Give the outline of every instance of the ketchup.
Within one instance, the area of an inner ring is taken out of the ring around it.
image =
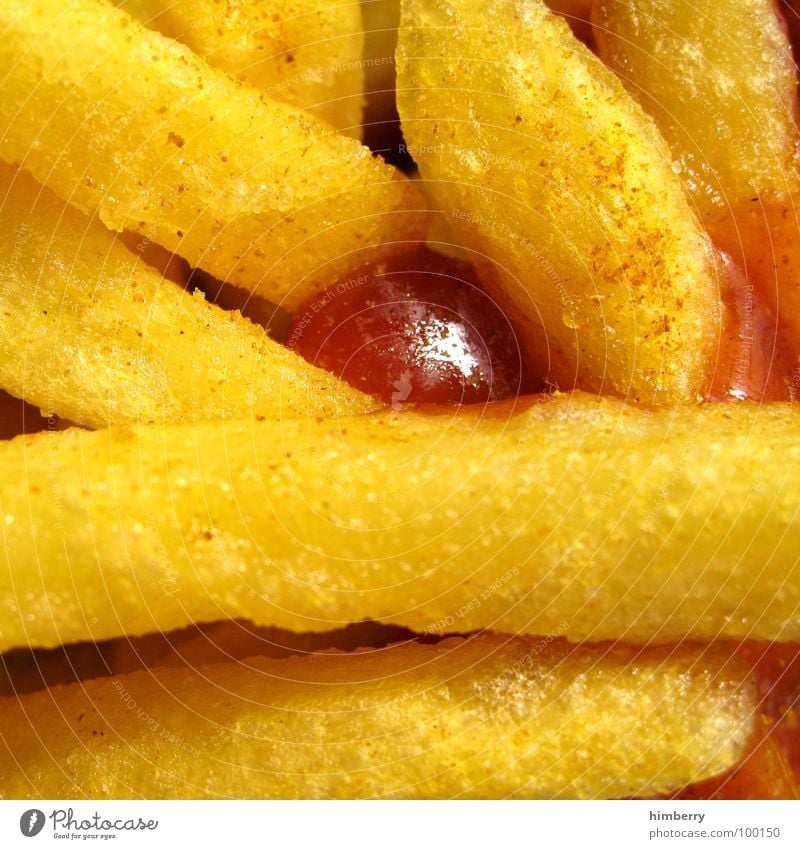
[[[312,363],[334,373],[357,388],[397,408],[404,403],[474,404],[514,397],[524,391],[520,348],[513,328],[495,301],[482,289],[469,265],[423,248],[356,271],[327,290],[312,296],[296,311],[286,344]]]

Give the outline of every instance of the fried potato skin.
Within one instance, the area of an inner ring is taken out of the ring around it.
[[[360,263],[396,251],[396,243],[424,239],[427,227],[426,201],[419,189],[352,139],[346,139],[320,120],[270,99],[209,66],[186,47],[142,27],[126,13],[100,0],[63,0],[56,16],[50,0],[35,0],[24,4],[3,0],[0,4],[0,59],[5,69],[0,84],[0,156],[8,162],[21,162],[35,178],[87,213],[96,212],[109,229],[136,231],[224,281],[252,290],[290,309],[316,289],[327,287]]]
[[[263,658],[191,669],[158,669],[46,691],[18,700],[0,699],[0,793],[5,798],[26,798],[32,793],[46,798],[215,797],[254,798],[588,798],[654,794],[725,770],[740,758],[752,726],[754,689],[743,674],[713,650],[572,647],[562,641],[485,636],[464,641],[452,638],[436,646],[409,644],[351,654],[328,653],[277,661]]]
[[[702,10],[691,0],[595,0],[591,11],[599,55],[618,72],[630,91],[654,117],[680,167],[684,185],[714,233],[714,220],[720,211],[745,207],[756,197],[766,202],[800,190],[796,93],[796,70],[786,32],[773,0],[718,0]]]
[[[721,0],[701,11],[689,0],[597,0],[592,11],[599,54],[619,73],[631,92],[653,116],[671,148],[684,183],[716,244],[736,261],[781,317],[796,350],[800,351],[800,296],[795,272],[798,234],[795,204],[800,192],[800,163],[798,153],[796,69],[784,24],[773,0]]]
[[[147,633],[230,617],[301,631],[323,631],[366,617],[430,633],[464,633],[487,628],[513,633],[559,634],[574,640],[621,639],[641,643],[725,637],[782,640],[800,639],[800,574],[796,548],[800,519],[796,498],[800,482],[800,411],[795,405],[717,404],[651,413],[612,399],[575,394],[494,408],[373,414],[334,421],[237,422],[113,429],[93,434],[76,431],[21,437],[0,447],[3,546],[0,563],[0,650]]]
[[[279,345],[237,312],[226,312],[161,277],[108,230],[36,184],[28,175],[0,164],[0,364],[0,386],[45,411],[92,428],[137,422],[198,421],[231,418],[353,414],[375,409],[378,403]]]
[[[213,66],[254,86],[269,96],[298,108],[307,110],[354,138],[360,138],[364,85],[363,49],[364,39],[359,4],[350,0],[281,0],[277,3],[248,0],[226,0],[225,4],[212,0],[113,0],[116,4],[145,25],[183,43]]]
[[[405,0],[398,52],[398,101],[405,134],[429,190],[496,295],[501,296],[532,349],[532,355],[562,387],[601,390],[657,404],[702,395],[719,332],[719,292],[709,243],[688,203],[668,151],[653,122],[630,97],[614,74],[572,35],[566,23],[539,0],[523,4],[505,0],[485,8],[467,0]]]

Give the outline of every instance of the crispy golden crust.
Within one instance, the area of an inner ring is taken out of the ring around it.
[[[398,102],[405,136],[437,205],[522,330],[534,359],[564,387],[581,386],[655,403],[695,398],[707,388],[709,367],[719,332],[718,282],[708,240],[688,202],[666,146],[650,117],[634,102],[613,73],[573,36],[565,22],[538,0],[524,4],[507,0],[485,7],[468,0],[406,0],[398,50]]]
[[[302,631],[328,629],[368,617],[433,632],[466,632],[486,627],[511,632],[562,634],[575,640],[622,639],[641,642],[720,637],[800,640],[797,491],[800,487],[800,409],[790,404],[687,406],[657,413],[578,393],[536,403],[519,401],[521,410],[390,412],[333,421],[236,422],[23,436],[0,447],[0,502],[5,556],[0,566],[0,649],[147,633],[230,616]]]
[[[328,124],[270,99],[209,66],[186,47],[149,30],[103,0],[65,0],[59,4],[56,26],[52,2],[3,0],[0,4],[0,61],[5,69],[0,79],[0,157],[19,163],[55,193],[89,213],[96,212],[109,229],[137,231],[216,276],[292,308],[312,291],[332,284],[359,263],[397,250],[397,244],[423,239],[427,229],[426,201],[418,188],[355,141],[334,132]]]
[[[363,33],[359,3],[352,0],[282,0],[275,2],[254,2],[250,0],[227,0],[223,3],[212,0],[113,0],[116,4],[145,25],[185,44],[213,66],[252,85],[273,98],[311,112],[354,138],[360,138],[364,92]]]
[[[702,10],[691,0],[604,0],[593,5],[596,39],[600,55],[619,75],[631,93],[655,119],[679,166],[683,182],[701,213],[712,218],[721,211],[749,203],[755,197],[765,200],[800,191],[796,113],[796,70],[788,40],[773,0],[718,0]]]
[[[139,422],[198,421],[228,418],[355,414],[376,408],[376,402],[287,350],[236,312],[226,312],[163,278],[110,232],[35,183],[29,176],[0,164],[0,387],[46,411],[90,427]]]
[[[606,646],[572,647],[562,641],[484,636],[465,641],[451,639],[432,647],[412,644],[350,654],[330,653],[285,660],[253,658],[247,661],[188,669],[150,670],[0,701],[0,795],[6,798],[114,798],[144,797],[339,798],[399,797],[422,798],[588,798],[656,794],[720,772],[738,761],[751,731],[755,696],[743,670],[712,649],[670,649],[658,651]]]

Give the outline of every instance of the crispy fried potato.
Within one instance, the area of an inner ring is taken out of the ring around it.
[[[652,121],[625,91],[613,73],[574,38],[566,23],[539,0],[521,5],[505,0],[487,7],[466,0],[406,0],[398,50],[398,99],[404,131],[428,188],[469,247],[481,273],[495,293],[505,293],[506,305],[532,349],[532,356],[562,386],[604,390],[652,402],[697,397],[707,386],[712,355],[719,331],[719,293],[708,241],[690,208],[666,147]]]
[[[186,47],[149,30],[103,0],[63,0],[55,10],[50,0],[35,0],[21,5],[13,0],[0,0],[0,60],[5,70],[0,81],[0,157],[20,163],[40,181],[86,212],[97,211],[106,227],[140,233],[220,279],[245,287],[290,309],[315,288],[327,286],[366,259],[395,251],[394,243],[425,238],[427,223],[424,197],[416,187],[353,140],[345,138],[318,119],[271,100],[210,67]]]
[[[311,112],[351,136],[360,139],[364,84],[364,73],[362,57],[364,38],[358,0],[281,0],[277,3],[248,0],[149,0],[113,0],[116,4],[145,25],[185,44],[210,64],[254,86],[273,98]]]
[[[779,743],[772,724],[764,716],[759,716],[756,727],[758,735],[744,757],[732,770],[687,788],[671,797],[682,800],[711,799],[769,799],[800,800],[800,776],[794,774],[786,753]]]
[[[0,387],[44,410],[91,427],[146,421],[196,421],[226,417],[312,415],[364,412],[377,407],[376,402],[271,340],[262,330],[235,312],[227,312],[163,279],[103,227],[36,184],[30,177],[5,165],[0,166],[0,375]]]
[[[796,119],[796,74],[790,44],[773,0],[718,0],[700,9],[693,0],[596,0],[592,13],[600,56],[619,73],[633,95],[655,119],[670,146],[685,185],[716,237],[714,219],[719,213],[740,208],[756,197],[766,201],[800,189]]]
[[[156,669],[0,702],[0,794],[4,798],[127,798],[134,796],[169,798],[223,797],[266,798],[472,797],[587,798],[654,794],[723,771],[739,760],[752,726],[755,690],[742,672],[712,650],[645,650],[602,646],[579,648],[547,640],[485,636],[464,641],[453,638],[433,647],[412,644],[349,654],[334,653],[282,660],[260,659],[188,669]]]
[[[781,318],[790,333],[795,349],[800,352],[800,301],[796,271],[797,217],[793,199],[799,193],[796,70],[785,29],[773,0],[719,0],[701,13],[690,0],[601,0],[592,7],[600,55],[619,72],[631,91],[657,122],[671,148],[684,181],[716,244],[734,258]]]
[[[800,483],[800,409],[791,404],[687,407],[652,414],[617,401],[577,393],[552,400],[522,401],[514,414],[506,403],[491,408],[378,414],[332,421],[235,422],[27,436],[0,445],[0,500],[4,545],[0,574],[0,650],[147,633],[230,617],[302,631],[327,630],[368,617],[430,633],[463,633],[487,627],[512,633],[561,634],[575,640],[622,639],[639,642],[742,637],[784,640],[800,638],[800,567],[796,548],[800,519],[796,496]]]

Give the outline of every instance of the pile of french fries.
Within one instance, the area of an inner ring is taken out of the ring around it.
[[[796,73],[789,38],[771,0],[716,0],[701,14],[689,0],[497,0],[361,0],[0,0],[0,413],[0,653],[0,797],[93,798],[612,798],[673,794],[756,761],[770,730],[753,660],[756,640],[790,653],[800,626],[800,366],[774,376],[784,401],[710,401],[730,340],[730,268],[739,269],[752,305],[797,359],[800,348],[800,234]],[[391,409],[302,359],[257,323],[206,298],[195,282],[202,278],[289,312],[359,268],[422,245],[466,257],[516,326],[527,364],[552,391],[483,406]],[[419,170],[411,179],[361,143],[365,113],[391,131],[396,96],[405,147]],[[748,327],[741,325],[736,351],[746,350]]]

